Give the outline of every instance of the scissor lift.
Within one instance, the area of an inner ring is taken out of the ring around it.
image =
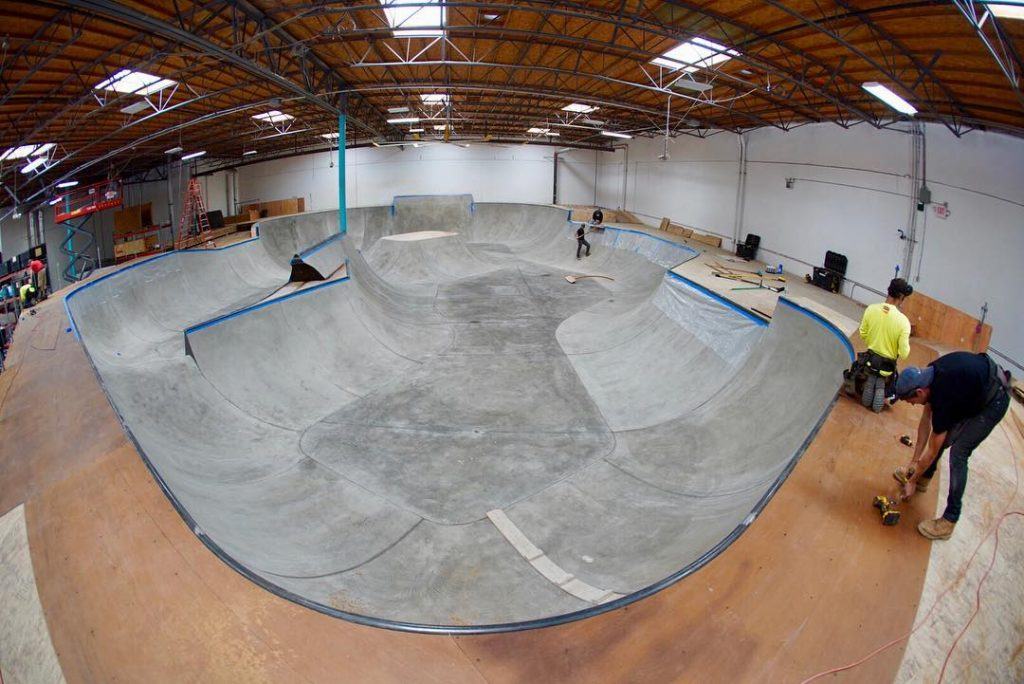
[[[80,188],[76,188],[65,193],[54,207],[55,223],[64,225],[66,231],[65,238],[60,247],[62,253],[68,256],[69,261],[62,274],[66,282],[76,282],[87,278],[97,266],[96,259],[92,254],[95,249],[96,242],[94,233],[87,227],[95,213],[105,210],[122,206],[123,202],[122,189],[119,181],[110,180]]]

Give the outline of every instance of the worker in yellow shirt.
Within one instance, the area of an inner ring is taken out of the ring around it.
[[[909,340],[911,329],[910,321],[898,308],[914,290],[903,278],[895,278],[889,283],[886,301],[868,306],[863,316],[860,327],[860,336],[867,346],[867,351],[859,354],[851,369],[844,374],[848,383],[847,388],[860,395],[862,404],[879,412],[887,395],[886,386],[896,370],[897,361],[907,358],[910,352]]]
[[[32,306],[36,303],[38,291],[31,281],[26,281],[19,289],[19,295],[22,309]]]

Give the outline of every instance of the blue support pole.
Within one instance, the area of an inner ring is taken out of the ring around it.
[[[347,231],[346,187],[345,164],[346,134],[346,114],[340,113],[338,117],[338,163],[339,201],[339,233],[344,235]]]

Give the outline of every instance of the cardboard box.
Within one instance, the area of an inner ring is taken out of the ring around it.
[[[126,207],[114,213],[114,235],[135,233],[153,225],[151,202],[145,204]]]

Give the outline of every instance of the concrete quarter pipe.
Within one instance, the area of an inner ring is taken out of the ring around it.
[[[170,253],[99,280],[70,294],[65,304],[113,405],[167,494],[204,541],[234,568],[271,590],[310,607],[356,621],[415,631],[497,631],[553,624],[601,612],[647,595],[698,569],[746,528],[789,472],[831,404],[851,352],[845,338],[812,313],[784,300],[770,324],[666,270],[697,253],[646,234],[612,228],[592,235],[593,254],[578,262],[565,209],[527,205],[477,204],[463,196],[397,198],[392,206],[349,210],[349,235],[336,236],[336,211],[261,221],[261,238],[220,250]],[[347,261],[347,276],[274,298],[288,278],[288,261],[295,251],[326,275]],[[607,275],[570,284],[564,274]]]

